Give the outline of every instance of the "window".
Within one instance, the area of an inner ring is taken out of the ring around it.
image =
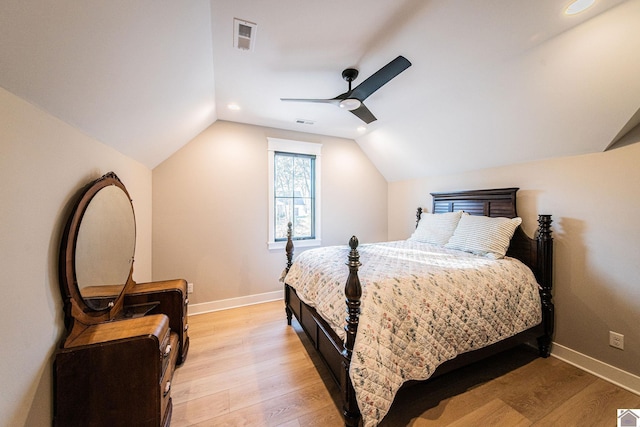
[[[276,249],[285,247],[287,236],[287,225],[290,221],[293,226],[293,237],[298,247],[320,245],[320,158],[321,144],[268,138],[269,172],[269,249]]]
[[[297,239],[315,239],[315,212],[314,208],[315,202],[315,162],[316,156],[283,152],[274,152],[274,169],[275,241],[286,240],[287,236],[288,222],[292,223],[293,235]]]

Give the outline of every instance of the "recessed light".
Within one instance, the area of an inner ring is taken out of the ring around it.
[[[232,103],[228,104],[228,109],[235,111],[237,111],[241,109],[239,105],[235,103]]]
[[[574,15],[584,11],[590,7],[595,3],[595,0],[575,0],[566,8],[565,13],[567,15]]]
[[[363,133],[368,129],[364,126],[359,126],[357,129],[357,130],[359,133]]]

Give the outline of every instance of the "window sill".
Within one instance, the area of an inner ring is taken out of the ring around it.
[[[321,239],[310,239],[308,240],[293,240],[294,248],[321,246]],[[278,241],[276,242],[268,242],[268,250],[285,250],[286,245],[287,241]]]

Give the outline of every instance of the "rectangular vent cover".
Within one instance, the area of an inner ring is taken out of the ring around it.
[[[249,51],[253,51],[255,46],[255,41],[257,28],[257,24],[244,20],[234,18],[234,47],[241,50]]]

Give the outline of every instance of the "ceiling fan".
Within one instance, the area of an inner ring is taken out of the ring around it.
[[[368,124],[376,120],[378,120],[364,104],[364,100],[407,68],[413,64],[402,56],[399,56],[373,74],[357,86],[352,89],[351,85],[358,75],[358,69],[346,68],[342,73],[343,79],[347,81],[349,86],[348,91],[330,99],[310,99],[288,98],[280,98],[283,101],[326,103],[333,104],[350,111],[364,122]]]

